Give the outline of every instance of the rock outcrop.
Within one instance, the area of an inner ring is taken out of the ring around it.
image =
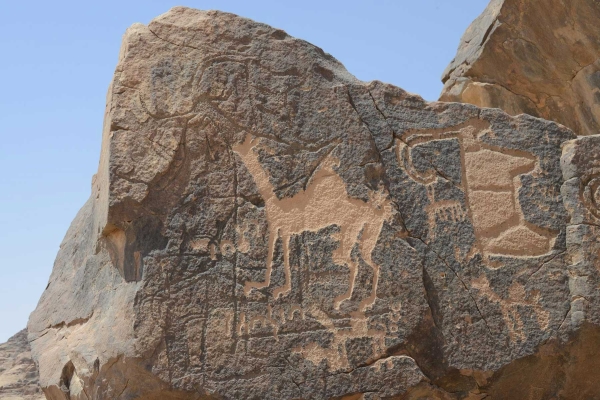
[[[108,94],[101,159],[90,198],[76,217],[59,251],[50,282],[29,322],[29,338],[40,369],[40,383],[48,399],[408,399],[547,398],[564,393],[590,395],[596,380],[576,381],[593,370],[595,359],[584,356],[598,334],[595,254],[596,166],[584,153],[593,150],[562,125],[526,115],[512,117],[498,109],[481,109],[469,104],[427,102],[396,87],[379,82],[364,83],[351,76],[336,59],[316,47],[274,28],[229,14],[176,7],[145,26],[137,23],[126,32],[115,76]],[[535,385],[521,385],[527,375]]]
[[[442,79],[445,84],[440,100],[465,102],[483,107],[498,107],[513,115],[525,113],[562,123],[581,135],[599,134],[600,130],[600,31],[597,26],[600,19],[600,3],[596,0],[493,0],[482,15],[474,21],[461,40],[458,54],[445,71]]]
[[[31,350],[27,338],[27,331],[23,330],[18,333],[9,339],[6,343],[0,344],[0,399],[7,400],[41,400],[45,398],[38,384],[38,375],[36,366],[31,357]]]

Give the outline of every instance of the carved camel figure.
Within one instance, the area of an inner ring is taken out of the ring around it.
[[[269,234],[268,245],[267,270],[265,280],[261,282],[246,282],[245,293],[249,294],[253,288],[259,289],[269,286],[273,267],[273,256],[276,239],[280,236],[283,242],[284,262],[286,280],[284,285],[275,289],[273,293],[275,299],[291,290],[291,276],[289,260],[289,242],[292,235],[308,231],[316,231],[334,224],[340,228],[339,237],[339,245],[332,256],[337,264],[347,264],[350,270],[349,285],[347,292],[339,296],[334,301],[337,310],[344,301],[351,299],[357,273],[357,263],[352,260],[351,253],[353,247],[358,242],[361,255],[365,261],[374,271],[374,281],[371,295],[361,301],[359,308],[362,312],[374,304],[376,297],[379,268],[373,261],[371,256],[384,222],[392,216],[392,204],[384,192],[373,192],[369,203],[349,197],[343,180],[333,170],[333,161],[330,156],[321,164],[320,168],[311,179],[306,189],[289,198],[278,199],[265,171],[261,166],[254,148],[259,143],[249,134],[244,142],[233,147],[234,152],[238,154],[251,174],[265,203]]]

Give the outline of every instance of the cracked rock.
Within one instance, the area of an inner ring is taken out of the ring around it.
[[[593,313],[581,314],[591,287],[584,273],[577,275],[568,245],[583,237],[569,232],[572,207],[565,208],[560,146],[576,137],[565,126],[526,115],[512,117],[500,110],[455,103],[429,102],[386,83],[358,81],[336,60],[321,49],[271,27],[227,13],[176,7],[145,25],[135,24],[126,32],[113,81],[109,89],[99,169],[93,180],[91,196],[75,219],[62,244],[48,286],[29,322],[29,337],[45,395],[51,400],[116,399],[304,399],[479,398],[514,383],[516,368],[535,363],[543,349],[569,341]]]

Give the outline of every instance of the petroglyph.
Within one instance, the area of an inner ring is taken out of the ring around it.
[[[600,209],[599,205],[600,199],[600,178],[597,171],[600,168],[596,167],[586,176],[581,179],[583,183],[581,191],[581,197],[583,202],[588,210],[594,215],[596,219],[600,220]]]
[[[532,173],[536,166],[536,158],[527,152],[493,147],[481,141],[480,137],[485,134],[493,134],[490,127],[477,120],[470,120],[458,126],[450,128],[407,132],[396,141],[396,151],[399,162],[412,179],[428,186],[428,196],[431,202],[428,208],[430,226],[434,227],[438,218],[456,221],[467,218],[464,208],[458,201],[436,200],[434,184],[439,177],[460,186],[465,192],[466,204],[474,227],[478,245],[484,255],[496,254],[518,256],[538,256],[548,252],[557,234],[535,226],[525,221],[518,195],[521,186],[520,175]],[[460,176],[456,177],[445,175],[436,168],[434,159],[438,154],[431,154],[429,159],[423,156],[423,151],[419,153],[419,165],[413,159],[413,154],[420,146],[448,140],[457,140],[460,146],[461,170]],[[423,167],[423,157],[428,162],[429,166]]]
[[[385,341],[385,331],[372,329],[369,329],[367,320],[361,312],[352,313],[350,322],[351,326],[345,329],[340,329],[336,327],[333,320],[321,311],[317,310],[312,310],[319,322],[325,326],[329,332],[334,333],[332,342],[327,347],[323,347],[314,342],[305,346],[293,348],[292,352],[300,354],[306,359],[318,365],[325,359],[328,363],[329,371],[341,371],[350,369],[351,367],[349,360],[352,356],[348,347],[354,341],[369,338],[367,352],[372,356],[362,362],[368,364],[385,354],[386,350]]]
[[[547,330],[550,319],[550,313],[540,304],[541,296],[539,292],[526,293],[524,286],[517,282],[513,282],[508,291],[508,298],[502,298],[491,288],[488,280],[484,275],[471,282],[473,288],[477,290],[490,301],[497,303],[500,307],[505,322],[509,332],[509,336],[512,341],[523,341],[527,338],[524,330],[523,315],[528,309],[534,311],[539,327],[543,330]]]
[[[364,84],[350,75],[339,62],[319,48],[277,29],[226,13],[176,8],[145,26],[137,23],[128,31],[109,95],[101,161],[92,196],[78,215],[63,243],[49,284],[30,323],[30,337],[45,391],[62,396],[60,369],[72,364],[87,393],[104,398],[165,398],[282,399],[400,398],[416,385],[447,382],[454,388],[456,369],[493,372],[515,360],[524,358],[555,333],[565,318],[569,301],[565,240],[556,240],[552,254],[538,258],[510,256],[543,254],[559,231],[564,239],[567,213],[561,203],[559,161],[561,144],[572,137],[563,127],[524,115],[513,118],[496,109],[481,109],[456,103],[429,103],[396,87],[376,81]],[[588,185],[590,196],[597,185]]]
[[[352,247],[358,242],[361,256],[373,270],[374,276],[372,292],[370,296],[362,301],[360,307],[363,311],[374,304],[380,267],[370,258],[384,222],[392,216],[392,205],[383,192],[372,192],[370,202],[349,198],[345,184],[333,170],[333,160],[329,156],[314,175],[305,190],[290,198],[278,199],[266,173],[261,166],[254,148],[259,143],[251,135],[247,135],[246,141],[232,148],[241,158],[253,177],[265,204],[269,229],[267,266],[265,280],[261,282],[246,282],[245,291],[247,296],[254,287],[258,289],[270,286],[272,272],[275,243],[278,237],[282,238],[285,272],[285,284],[273,292],[275,299],[291,290],[291,277],[289,255],[289,242],[292,235],[308,231],[317,231],[330,225],[337,225],[340,230],[338,235],[339,245],[333,254],[335,263],[346,264],[350,270],[348,292],[335,299],[335,305],[338,309],[342,303],[352,297],[358,266],[351,256]]]

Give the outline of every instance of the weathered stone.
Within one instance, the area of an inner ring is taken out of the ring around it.
[[[30,346],[27,340],[27,331],[23,330],[18,333],[9,339],[6,343],[0,344],[0,399],[7,400],[42,400],[44,397],[38,383],[38,373],[34,362],[31,357],[31,351]]]
[[[562,344],[586,317],[581,299],[590,290],[583,276],[569,273],[573,261],[566,245],[576,240],[568,229],[569,215],[562,199],[561,145],[576,137],[564,126],[525,115],[512,117],[499,110],[458,103],[429,103],[396,87],[378,82],[362,83],[350,75],[337,60],[316,47],[276,29],[226,13],[177,7],[146,25],[136,24],[127,31],[108,99],[99,172],[93,181],[93,193],[65,236],[48,286],[28,325],[33,351],[40,367],[40,382],[48,399],[317,399],[348,398],[383,399],[399,397],[481,398],[509,379],[507,372],[517,361],[535,357],[550,343]]]
[[[597,26],[600,19],[600,3],[596,0],[492,0],[482,15],[476,19],[466,32],[461,40],[457,55],[445,71],[442,79],[445,84],[440,100],[465,102],[482,107],[500,108],[513,115],[525,113],[562,123],[581,135],[596,134],[600,132],[600,31]]]
[[[566,241],[568,245],[571,264],[569,268],[569,283],[571,295],[571,323],[577,326],[587,321],[596,325],[600,325],[600,297],[597,289],[600,283],[600,261],[598,257],[600,246],[598,242],[598,228],[600,224],[600,135],[579,138],[566,144],[563,151],[562,166],[565,181],[562,190],[565,205],[571,216],[567,231]]]

